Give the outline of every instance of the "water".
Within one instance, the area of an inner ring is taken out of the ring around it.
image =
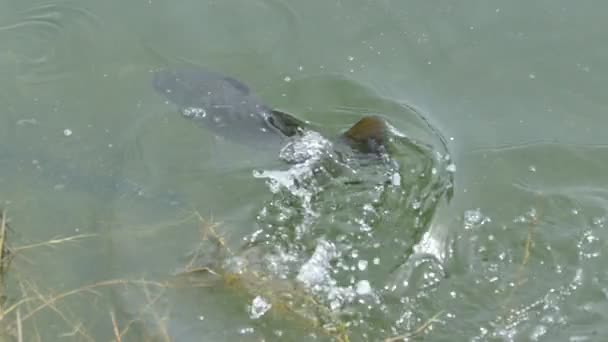
[[[108,340],[123,332],[122,340],[162,340],[191,341],[328,340],[375,341],[412,334],[423,340],[504,341],[600,341],[605,339],[606,295],[605,249],[608,190],[606,123],[603,2],[529,1],[502,2],[350,1],[135,1],[0,1],[0,199],[10,218],[9,242],[16,251],[6,284],[7,304],[31,298],[18,306],[25,340]],[[321,128],[282,150],[252,148],[217,136],[185,119],[151,88],[152,70],[185,65],[227,73],[246,83],[266,103]],[[378,162],[333,150],[334,138],[366,114],[384,116],[393,126],[391,154]],[[83,238],[50,246],[18,250],[19,246],[78,235]],[[7,334],[16,334],[17,309],[6,314]],[[190,265],[218,272],[183,273]],[[209,235],[210,221],[222,242]],[[95,285],[71,296],[68,291]]]

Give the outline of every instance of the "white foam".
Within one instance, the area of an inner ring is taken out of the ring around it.
[[[317,286],[321,286],[330,283],[331,277],[329,272],[331,267],[330,262],[333,259],[339,256],[339,255],[334,244],[320,239],[312,256],[307,262],[303,264],[297,276],[297,280],[301,282],[306,286],[310,288]]]
[[[270,303],[260,296],[258,296],[253,299],[252,303],[249,308],[250,310],[249,315],[251,319],[258,319],[264,315],[272,306],[271,303]]]
[[[357,282],[356,289],[356,293],[359,295],[368,295],[372,293],[372,289],[370,284],[369,281],[365,280],[359,280],[361,281]]]

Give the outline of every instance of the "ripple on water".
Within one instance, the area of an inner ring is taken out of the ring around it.
[[[97,16],[77,2],[70,3],[66,2],[47,2],[23,9],[18,9],[13,16],[16,20],[0,23],[0,39],[5,47],[11,51],[18,66],[18,77],[20,82],[32,84],[50,81],[63,77],[74,70],[74,66],[83,61],[81,57],[84,52],[82,46],[75,46],[73,42],[91,41],[92,32],[102,24]]]

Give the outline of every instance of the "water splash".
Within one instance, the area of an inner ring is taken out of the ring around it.
[[[348,321],[368,332],[376,329],[365,322],[377,315],[390,315],[385,306],[391,292],[382,282],[405,262],[428,228],[429,223],[440,201],[452,187],[451,172],[447,170],[451,162],[447,154],[434,152],[426,145],[413,142],[398,131],[391,135],[391,145],[380,155],[363,154],[327,140],[317,132],[307,131],[300,137],[291,141],[281,149],[280,158],[289,164],[285,169],[255,170],[253,176],[264,180],[273,196],[261,209],[257,217],[260,229],[247,238],[248,244],[244,250],[255,250],[263,255],[264,263],[257,263],[261,270],[282,279],[291,279],[302,286],[336,314],[350,317]],[[423,275],[425,286],[436,286],[442,272],[430,266],[429,274]],[[399,279],[403,274],[397,273]]]

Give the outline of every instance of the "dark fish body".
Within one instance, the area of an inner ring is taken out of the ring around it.
[[[289,114],[275,110],[263,103],[246,85],[231,77],[219,73],[196,69],[180,69],[176,70],[163,70],[155,73],[153,82],[154,88],[172,103],[178,106],[180,112],[185,116],[203,124],[213,132],[225,138],[247,144],[259,145],[259,143],[270,145],[274,142],[281,141],[299,134],[306,128],[306,124]],[[338,139],[363,152],[375,152],[385,143],[386,127],[384,120],[373,116],[363,117]]]
[[[247,143],[269,143],[274,140],[281,140],[297,134],[297,130],[303,123],[286,114],[274,111],[263,103],[247,86],[235,79],[218,73],[193,69],[180,69],[178,70],[164,70],[155,73],[153,84],[155,89],[162,94],[172,103],[178,106],[180,112],[185,116],[201,123],[215,133],[227,139]]]

